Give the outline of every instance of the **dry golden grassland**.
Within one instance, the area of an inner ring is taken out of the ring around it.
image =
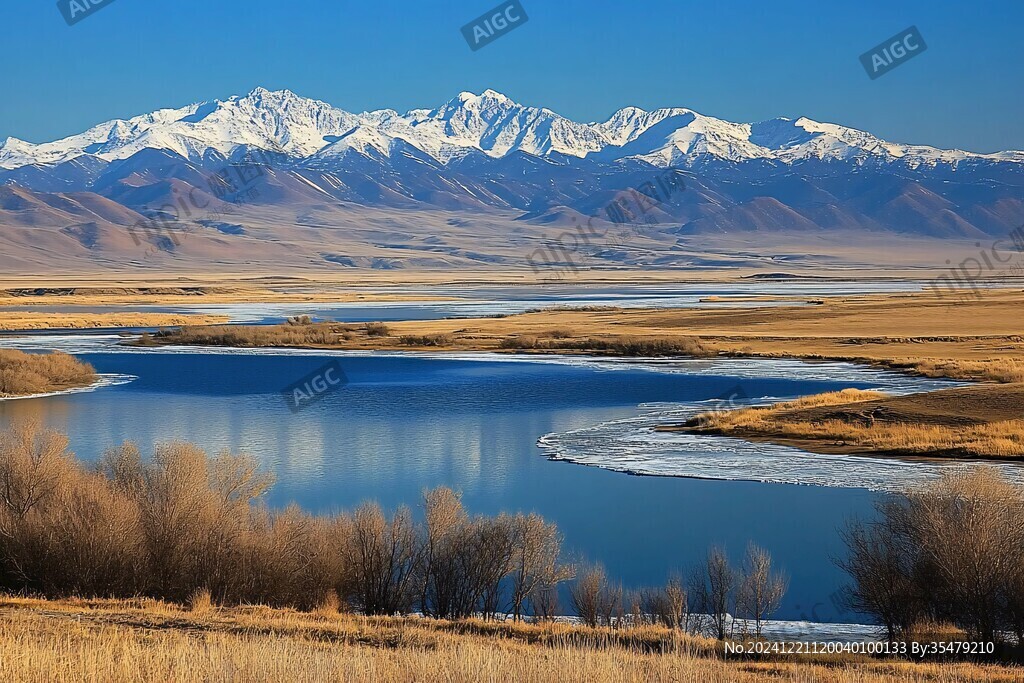
[[[96,681],[110,682],[169,681],[184,683],[215,681],[367,681],[394,682],[500,681],[547,682],[691,681],[695,682],[820,681],[824,683],[1020,681],[1024,673],[1019,667],[966,663],[928,664],[830,656],[754,661],[722,660],[720,643],[655,627],[615,630],[556,624],[514,624],[472,620],[452,622],[411,617],[364,617],[323,609],[310,613],[254,607],[192,609],[150,600],[51,602],[17,598],[0,599],[0,680],[7,682]]]
[[[0,330],[5,331],[56,329],[138,328],[172,326],[194,324],[215,324],[229,321],[227,316],[196,314],[175,314],[128,312],[118,313],[62,313],[34,311],[30,309],[11,311],[0,311]]]
[[[754,439],[762,438],[814,450],[831,452],[887,454],[913,456],[1002,459],[1024,458],[1024,418],[999,419],[1002,415],[994,409],[997,397],[1020,406],[1024,396],[1024,385],[1012,385],[993,391],[978,387],[929,393],[910,397],[892,397],[876,392],[850,389],[767,406],[701,414],[682,427],[665,428]],[[984,419],[971,417],[973,411],[988,413]],[[925,415],[920,411],[922,407],[939,408]],[[1009,414],[1021,414],[1018,407]]]
[[[29,354],[21,351],[0,349],[0,397],[19,396],[46,393],[76,387],[86,386],[96,381],[96,373],[92,366],[79,360],[73,356],[60,352],[45,354]]]

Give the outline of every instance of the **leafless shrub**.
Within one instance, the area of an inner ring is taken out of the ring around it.
[[[143,332],[140,336],[136,343],[138,346],[147,347],[156,346],[157,344],[152,334],[148,332]]]
[[[995,640],[1007,631],[1017,634],[1018,642],[1024,637],[1024,593],[1024,527],[1019,523],[1024,513],[1024,489],[1007,481],[997,470],[983,467],[945,474],[940,480],[909,492],[904,499],[880,503],[878,520],[870,523],[854,522],[843,533],[850,552],[841,565],[854,580],[846,595],[851,607],[874,616],[888,628],[890,638],[907,633],[915,624],[925,620],[951,623],[979,640]]]
[[[599,626],[602,609],[602,594],[607,588],[607,579],[603,567],[599,566],[584,567],[577,576],[574,582],[570,587],[570,599],[577,616],[587,626]]]
[[[368,322],[364,326],[367,336],[374,337],[381,337],[390,336],[391,332],[390,328],[386,324],[379,322]]]
[[[499,347],[503,349],[514,349],[518,350],[525,349],[533,349],[538,348],[538,341],[537,337],[529,335],[519,335],[504,338],[499,344]]]
[[[410,346],[429,346],[439,347],[451,345],[454,341],[453,335],[447,334],[432,334],[428,335],[404,335],[399,338],[399,342],[403,345]]]
[[[664,588],[650,589],[640,591],[640,612],[652,622],[674,629],[683,629],[687,628],[688,606],[688,596],[681,579],[677,577],[671,577]]]
[[[310,324],[291,324],[260,326],[184,326],[179,329],[162,330],[154,335],[154,340],[164,343],[204,346],[218,346],[248,348],[326,346],[335,343],[339,335],[344,335],[346,331],[335,325],[311,322]]]
[[[540,336],[553,339],[568,339],[573,337],[575,333],[571,330],[565,329],[554,329],[543,332]]]
[[[343,532],[339,532],[334,520],[316,517],[303,512],[293,505],[282,511],[273,513],[262,510],[254,512],[252,531],[245,536],[245,561],[234,574],[235,581],[229,598],[232,602],[253,601],[274,606],[289,606],[301,609],[315,609],[331,596],[337,599],[337,591],[345,581],[340,549],[347,540]]]
[[[558,615],[560,606],[557,584],[543,584],[538,586],[529,599],[529,603],[535,618],[540,621],[551,621]]]
[[[8,518],[13,521],[22,521],[35,509],[47,506],[70,481],[75,465],[71,455],[67,452],[68,440],[66,436],[44,429],[37,423],[27,423],[13,428],[0,434],[0,502]]]
[[[557,351],[570,350],[588,352],[612,353],[625,356],[705,356],[713,354],[699,339],[686,337],[672,338],[627,337],[599,338],[574,338],[571,332],[563,330],[555,330],[538,336],[532,335],[519,335],[506,337],[499,342],[499,348],[514,350],[546,350]]]
[[[583,623],[589,626],[609,626],[619,624],[624,613],[623,602],[623,590],[621,585],[613,585],[609,580],[602,565],[593,565],[582,569],[570,587],[570,598],[577,615]]]
[[[625,356],[708,356],[714,353],[698,339],[686,337],[670,338],[624,337],[607,338],[592,338],[561,340],[552,341],[547,347],[552,349],[608,352]]]
[[[37,588],[47,595],[115,597],[136,594],[143,587],[143,545],[141,541],[141,521],[138,509],[125,495],[109,486],[107,481],[97,474],[76,472],[72,484],[64,489],[58,499],[44,514],[34,517],[29,537],[35,541],[33,551],[23,558],[23,565]]]
[[[491,518],[479,517],[471,519],[463,509],[458,495],[449,489],[441,488],[425,493],[425,539],[423,557],[421,608],[425,613],[442,618],[463,618],[478,613],[487,618],[495,616],[501,607],[506,580],[515,570],[524,553],[520,546],[524,541],[519,518],[502,515]],[[515,591],[519,585],[513,581]]]
[[[518,515],[513,520],[515,537],[511,562],[511,593],[512,613],[515,620],[522,618],[524,605],[529,601],[537,612],[538,603],[541,611],[547,612],[552,597],[557,602],[556,585],[573,577],[573,567],[562,563],[561,556],[562,538],[555,525],[547,523],[538,514]],[[546,591],[555,595],[540,595]]]
[[[913,555],[913,546],[895,523],[884,515],[878,522],[868,523],[853,521],[840,533],[847,546],[847,556],[838,563],[853,578],[853,585],[842,589],[843,603],[854,611],[872,615],[885,627],[890,641],[905,632],[925,614],[925,597],[920,593],[914,573],[921,565]]]

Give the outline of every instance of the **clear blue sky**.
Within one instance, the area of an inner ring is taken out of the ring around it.
[[[75,26],[67,27],[52,0],[1,0],[0,5],[0,140],[10,135],[37,143],[75,133],[102,121],[247,92],[254,87],[287,88],[352,111],[389,107],[401,110],[438,105],[461,91],[494,88],[525,104],[543,105],[578,121],[602,120],[621,106],[685,106],[706,114],[740,122],[799,115],[865,129],[890,140],[982,151],[1024,147],[1024,1],[805,0],[522,0],[530,22],[475,53],[470,51],[458,29],[498,3],[494,0],[431,1],[283,0],[118,0]],[[874,82],[867,78],[857,56],[912,24],[919,27],[929,50]]]

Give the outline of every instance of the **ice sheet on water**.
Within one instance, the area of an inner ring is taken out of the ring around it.
[[[803,621],[768,620],[764,625],[763,634],[765,638],[775,641],[798,642],[844,642],[855,643],[882,640],[882,634],[884,630],[877,626],[846,623],[826,623]]]
[[[938,477],[950,468],[973,467],[978,463],[911,462],[893,458],[816,454],[785,446],[753,442],[727,437],[655,431],[655,427],[679,423],[709,409],[709,401],[688,403],[643,405],[639,415],[564,432],[544,435],[537,443],[548,458],[633,474],[815,485],[897,492]],[[1013,480],[1024,483],[1024,466],[1000,463],[995,465]],[[766,398],[743,403],[769,403],[772,399]]]

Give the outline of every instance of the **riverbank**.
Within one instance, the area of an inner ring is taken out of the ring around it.
[[[866,439],[864,422],[857,416],[864,406],[849,407],[824,430],[818,420],[796,413],[794,420],[810,419],[799,428],[778,424],[769,432],[735,429],[731,435],[770,440],[819,452],[841,452],[861,455],[897,453],[917,457],[1006,457],[1003,452],[1016,453],[1016,446],[988,452],[989,445],[970,444],[979,425],[999,439],[1001,429],[1014,444],[1021,438],[1013,421],[1024,419],[1020,401],[1006,399],[1024,379],[1024,292],[994,289],[955,303],[946,295],[926,293],[850,296],[806,301],[796,305],[691,309],[623,309],[602,307],[546,310],[502,317],[358,324],[314,323],[299,319],[280,326],[186,327],[144,340],[145,344],[276,347],[366,350],[457,351],[619,355],[623,356],[750,357],[853,362],[930,377],[983,382],[951,402],[947,394],[925,394],[926,398],[891,398],[878,407],[889,420],[877,420],[877,427],[904,432],[920,420],[921,401],[928,401],[929,424],[939,430],[926,448],[892,448],[892,440]],[[961,434],[951,440],[949,430]],[[779,420],[789,416],[780,410]]]
[[[1024,381],[1024,293],[1013,289],[981,292],[977,298],[956,303],[933,293],[844,296],[775,306],[680,309],[625,309],[608,307],[556,308],[506,316],[389,322],[385,324],[314,323],[302,325],[301,336],[296,325],[264,326],[231,325],[213,329],[191,326],[161,337],[160,344],[198,343],[231,346],[273,346],[367,350],[414,350],[552,352],[615,352],[609,345],[632,339],[656,342],[663,340],[695,347],[716,355],[844,361],[912,371],[926,376],[983,381]]]
[[[137,312],[95,313],[88,312],[76,313],[34,311],[30,309],[22,311],[0,311],[0,331],[67,330],[131,328],[151,328],[190,325],[209,325],[225,323],[229,320],[228,316],[199,314],[173,314]]]
[[[1012,460],[1024,459],[1024,421],[1021,407],[1024,403],[1024,383],[1000,386],[975,386],[894,397],[874,392],[849,390],[760,407],[703,413],[681,425],[661,427],[656,431],[676,431],[734,437],[775,443],[826,454],[869,455],[937,459],[942,458]]]
[[[628,629],[591,628],[560,623],[520,624],[474,620],[452,622],[411,617],[364,617],[326,608],[305,612],[257,606],[222,608],[199,604],[189,607],[150,600],[82,600],[46,601],[10,597],[0,598],[0,653],[0,679],[21,681],[100,680],[113,682],[174,680],[183,683],[225,679],[308,682],[326,680],[395,681],[461,681],[495,679],[539,682],[554,681],[694,680],[751,682],[785,679],[814,680],[828,683],[956,681],[1017,681],[1022,676],[1018,667],[967,663],[921,663],[873,660],[863,656],[825,655],[776,656],[752,660],[723,660],[720,643],[651,626]]]

